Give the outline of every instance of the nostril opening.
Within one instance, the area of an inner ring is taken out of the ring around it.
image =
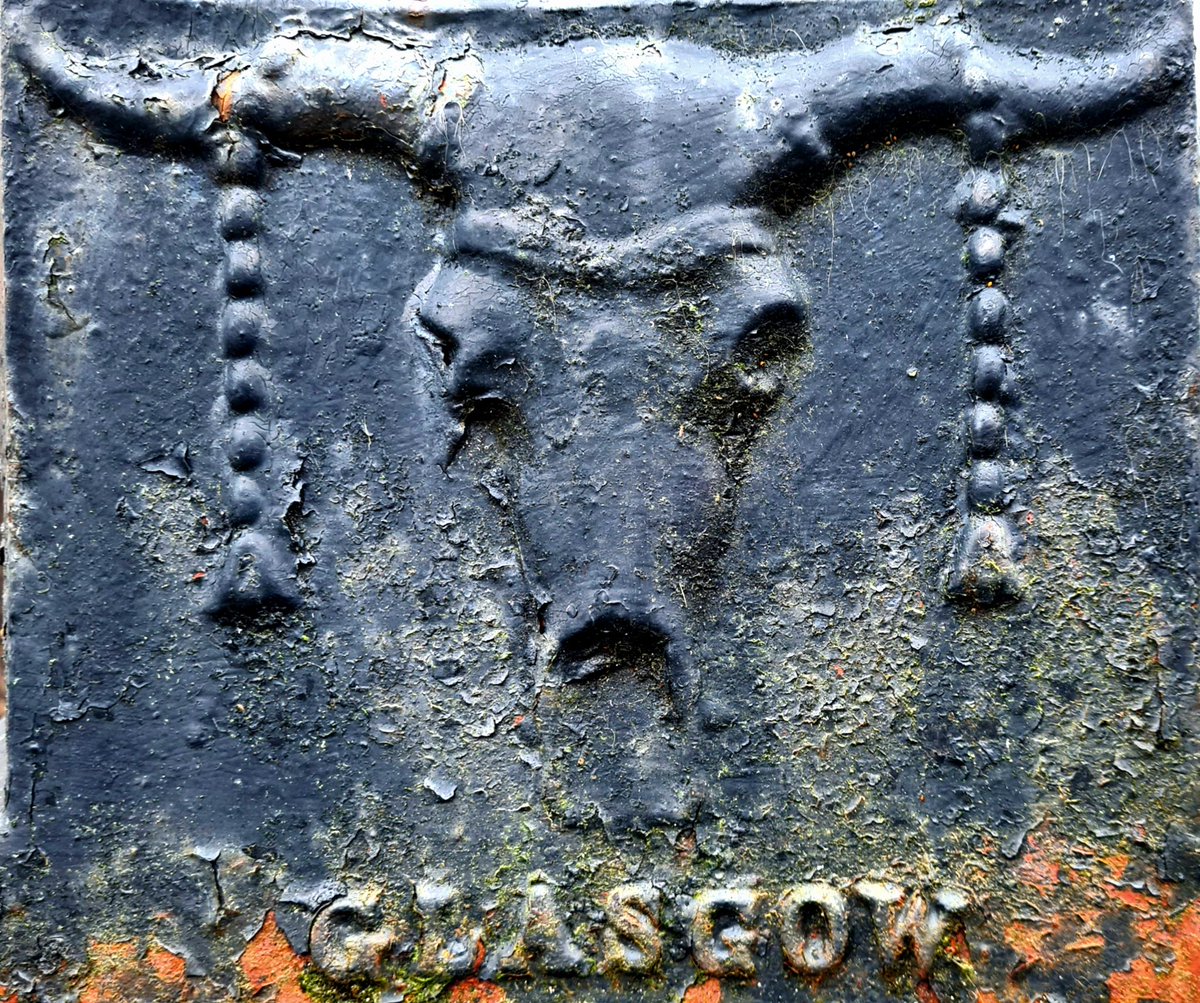
[[[769,402],[781,396],[783,391],[783,380],[776,367],[766,367],[764,363],[760,368],[736,372],[735,377],[738,388],[748,402]]]
[[[754,364],[785,360],[806,348],[805,312],[802,305],[791,298],[772,302],[760,308],[743,328],[738,340],[735,355],[735,361]]]
[[[463,424],[506,422],[513,421],[518,415],[515,406],[500,393],[493,391],[476,391],[465,387],[459,394],[460,398],[454,406]]]
[[[478,442],[503,454],[521,453],[529,441],[529,432],[520,407],[496,390],[480,390],[465,386],[451,386],[448,391],[450,398],[450,409],[460,428],[457,438],[450,444],[445,465],[447,471],[470,444]],[[501,500],[490,487],[488,492],[497,500]]]
[[[418,310],[416,315],[417,325],[425,335],[425,339],[432,349],[439,353],[445,366],[450,368],[459,350],[460,345],[458,339],[444,327]]]
[[[567,684],[595,678],[630,667],[643,671],[656,670],[654,674],[661,675],[665,669],[669,639],[666,633],[654,625],[619,616],[607,616],[593,621],[567,635],[560,644],[556,662],[561,680]]]

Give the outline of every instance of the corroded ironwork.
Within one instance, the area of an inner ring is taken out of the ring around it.
[[[581,998],[1033,1000],[1192,1001],[1200,991],[1194,795],[1195,524],[1192,43],[1185,13],[1166,1],[1064,15],[1007,4],[950,14],[934,5],[809,3],[268,9],[141,0],[118,15],[48,1],[6,10],[10,437],[9,786],[0,999],[428,999]]]

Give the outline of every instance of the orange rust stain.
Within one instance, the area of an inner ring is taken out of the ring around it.
[[[178,1003],[192,999],[193,994],[187,980],[184,959],[158,945],[150,946],[143,954],[135,941],[120,942],[91,942],[88,949],[88,965],[78,999],[80,1003],[128,1003],[134,999],[142,1003]]]
[[[976,994],[975,1003],[1001,1003],[1000,998],[991,991],[979,989]]]
[[[309,1003],[309,998],[300,986],[299,977],[305,966],[305,960],[296,954],[279,928],[273,911],[268,911],[260,930],[247,945],[240,958],[240,965],[251,995],[256,997],[266,989],[273,989],[274,993],[264,998],[276,1003]]]
[[[939,998],[932,986],[928,981],[923,980],[915,985],[915,994],[920,1003],[940,1003]]]
[[[1082,936],[1064,945],[1063,951],[1078,951],[1099,950],[1104,948],[1106,941],[1102,935],[1098,934],[1087,935]]]
[[[682,1003],[720,1003],[722,993],[720,980],[709,978],[703,983],[689,987],[685,992]]]
[[[137,971],[137,946],[133,941],[112,943],[100,942],[90,942],[88,949],[88,967],[84,983],[79,996],[79,1003],[115,1003],[121,999],[126,984]]]
[[[1118,888],[1109,886],[1104,889],[1105,893],[1109,898],[1143,914],[1150,914],[1165,904],[1160,900],[1126,888]]]
[[[18,1003],[18,999],[15,993],[7,989],[8,988],[0,984],[0,1003]]]
[[[1057,859],[1053,859],[1047,852],[1040,837],[1029,834],[1026,838],[1026,851],[1015,870],[1017,878],[1025,884],[1039,892],[1043,897],[1048,896],[1059,882],[1061,867]]]
[[[1163,938],[1159,942],[1165,944],[1174,956],[1173,962],[1167,970],[1161,973],[1149,959],[1141,957],[1133,959],[1128,972],[1115,972],[1107,979],[1111,1003],[1140,1003],[1144,1000],[1154,1000],[1160,1003],[1196,1003],[1200,998],[1200,901],[1192,903],[1175,921],[1166,921],[1161,931]]]
[[[136,942],[131,940],[129,941],[109,942],[93,941],[89,943],[88,952],[89,961],[98,966],[113,966],[136,962],[138,952]]]
[[[233,71],[222,78],[213,93],[212,98],[212,103],[217,110],[220,119],[224,122],[229,120],[232,114],[236,84],[241,75],[241,71]]]
[[[1038,923],[1020,920],[1014,921],[1004,929],[1004,940],[1021,958],[1016,970],[1022,971],[1046,960],[1043,943],[1061,931],[1062,919],[1060,915],[1053,915]]]
[[[451,988],[449,996],[450,1003],[505,1003],[507,995],[503,988],[496,984],[475,978],[471,978],[455,984]]]
[[[1099,858],[1108,870],[1111,878],[1118,881],[1122,879],[1131,861],[1130,856],[1123,854],[1115,854]]]
[[[1171,937],[1163,928],[1158,917],[1150,917],[1133,923],[1134,928],[1139,938],[1147,943],[1167,948],[1171,948]]]
[[[964,964],[971,964],[970,948],[964,932],[960,929],[948,940],[944,949],[947,956]]]
[[[1068,865],[1063,876],[1070,885],[1077,886],[1086,887],[1094,883],[1094,874],[1085,868]]]
[[[184,958],[157,945],[153,945],[147,949],[145,961],[158,980],[167,985],[176,986],[182,989],[187,985],[186,972],[186,963]]]

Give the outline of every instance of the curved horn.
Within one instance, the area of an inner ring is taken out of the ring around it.
[[[58,46],[49,34],[30,35],[11,15],[3,20],[11,54],[42,87],[71,113],[107,138],[129,145],[161,143],[184,146],[199,144],[218,115],[211,102],[217,74],[198,69],[195,65],[180,64],[156,66],[157,78],[134,73],[145,65],[140,59],[90,60],[85,64]]]
[[[1103,52],[1084,58],[1053,55],[1023,55],[974,42],[963,59],[961,118],[976,158],[998,151],[1017,138],[1069,133],[1099,128],[1158,103],[1189,76],[1190,32],[1180,19],[1173,19],[1138,48],[1122,52]]]
[[[466,103],[483,73],[480,61],[471,54],[452,56],[434,64],[415,45],[405,48],[367,36],[294,37],[280,34],[239,58],[238,68],[222,73],[201,70],[193,63],[162,63],[149,75],[139,57],[83,60],[59,47],[50,34],[31,35],[10,17],[4,21],[12,55],[51,96],[96,131],[126,145],[153,143],[186,146],[202,143],[216,121],[247,127],[287,146],[328,146],[340,142],[375,142],[409,152],[418,142],[422,124],[434,119],[452,103]]]
[[[1102,52],[1082,57],[1018,51],[997,46],[960,27],[920,27],[864,30],[806,56],[773,57],[774,81],[769,90],[784,103],[778,126],[786,143],[785,165],[801,168],[830,163],[834,152],[878,133],[959,127],[967,133],[973,157],[982,158],[1021,137],[1049,135],[1099,127],[1161,101],[1168,92],[1188,77],[1191,32],[1182,19],[1175,18],[1146,35],[1145,44],[1124,52]]]

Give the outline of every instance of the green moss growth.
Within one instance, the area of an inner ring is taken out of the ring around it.
[[[313,966],[309,965],[302,972],[299,978],[301,989],[316,1003],[377,1003],[381,996],[381,987],[377,982],[363,978],[342,982],[333,981]]]

